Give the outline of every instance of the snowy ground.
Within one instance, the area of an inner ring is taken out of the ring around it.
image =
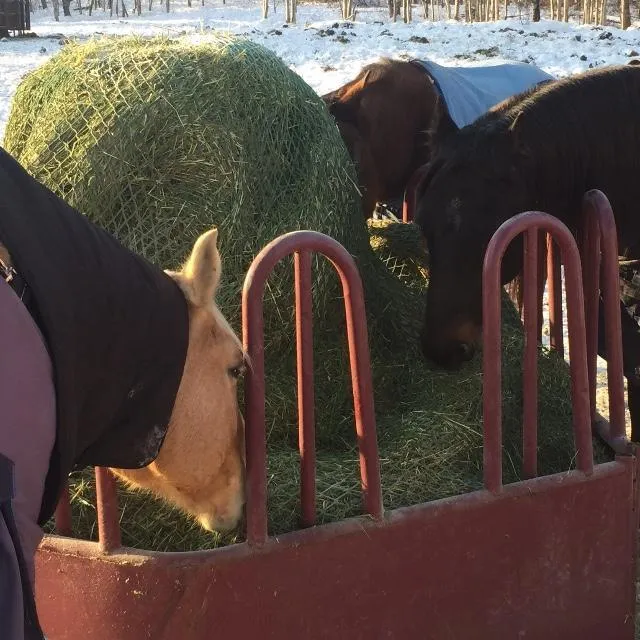
[[[636,25],[625,32],[615,28],[592,27],[546,21],[533,23],[516,15],[505,21],[472,25],[450,21],[428,22],[423,20],[421,7],[414,10],[414,23],[390,22],[384,9],[361,9],[354,23],[345,23],[339,19],[338,5],[331,6],[303,4],[298,7],[298,25],[285,26],[282,5],[264,21],[257,3],[230,6],[217,3],[202,7],[186,8],[186,2],[174,2],[168,15],[159,7],[125,19],[113,18],[99,9],[91,16],[74,11],[74,17],[54,20],[51,10],[37,10],[32,17],[32,30],[38,38],[0,40],[0,140],[3,135],[12,97],[22,76],[44,62],[59,50],[64,38],[85,38],[101,34],[121,34],[183,36],[202,39],[212,30],[222,30],[245,35],[273,50],[320,94],[333,90],[356,75],[362,66],[382,56],[401,58],[428,58],[447,65],[496,63],[506,60],[530,61],[555,76],[569,75],[594,66],[626,62],[632,57],[640,57],[640,32]],[[602,378],[599,405],[606,413],[606,388]]]

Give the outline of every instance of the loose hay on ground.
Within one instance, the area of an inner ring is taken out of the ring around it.
[[[455,374],[430,369],[415,348],[423,311],[425,268],[415,227],[362,222],[353,168],[336,128],[318,95],[271,52],[243,38],[216,35],[195,45],[184,40],[112,38],[65,46],[59,54],[27,77],[16,92],[4,145],[31,173],[127,245],[163,267],[177,267],[198,235],[214,224],[219,228],[225,268],[219,304],[234,326],[239,327],[239,300],[244,274],[256,253],[277,235],[296,229],[312,229],[332,235],[354,256],[362,275],[366,294],[385,506],[391,508],[480,488],[482,462],[480,357]],[[360,501],[340,284],[325,260],[314,261],[314,340],[318,434],[318,504],[321,523],[359,513]],[[291,260],[278,267],[269,282],[265,302],[270,531],[289,531],[297,525],[298,472],[295,425],[295,372]],[[202,532],[176,512],[146,496],[122,491],[124,541],[134,546],[173,550],[209,547],[234,541]],[[553,354],[541,352],[541,472],[570,469],[574,455],[570,425],[569,380],[565,364]],[[512,305],[504,302],[504,387],[505,478],[516,479],[520,468],[521,363],[522,331]],[[95,533],[89,476],[84,472],[73,476],[74,508],[83,534]]]

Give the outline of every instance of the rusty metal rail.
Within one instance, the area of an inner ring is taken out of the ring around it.
[[[343,246],[327,235],[312,231],[296,231],[281,236],[266,246],[256,257],[247,274],[243,291],[243,344],[252,364],[245,380],[247,449],[247,542],[252,545],[263,545],[267,536],[266,488],[265,377],[264,365],[263,298],[266,280],[277,263],[290,254],[295,254],[296,319],[298,380],[299,436],[301,463],[301,499],[304,525],[315,523],[315,428],[314,424],[311,313],[311,253],[318,252],[328,258],[340,276],[344,297],[357,437],[360,456],[360,470],[365,509],[374,519],[381,519],[383,513],[370,362],[363,288],[355,262]]]
[[[591,190],[585,194],[583,202],[583,224],[579,232],[583,276],[590,412],[592,423],[598,433],[617,453],[624,454],[629,453],[629,442],[626,436],[625,425],[623,362],[619,298],[619,273],[617,235],[613,211],[607,197],[600,190]],[[557,244],[548,237],[547,246],[547,273],[549,309],[550,346],[564,356],[561,262]],[[607,383],[609,398],[609,422],[597,415],[596,408],[598,310],[601,296],[604,307],[604,316],[606,328],[607,374]]]
[[[525,350],[523,380],[524,414],[523,433],[524,474],[530,477],[537,475],[537,385],[538,313],[537,288],[538,266],[538,235],[540,230],[550,234],[560,247],[565,265],[567,284],[567,300],[571,355],[570,360],[574,431],[578,469],[589,476],[593,471],[593,463],[586,349],[583,289],[580,257],[576,243],[569,229],[556,218],[536,210],[520,214],[502,224],[491,239],[485,255],[483,270],[483,367],[484,469],[485,489],[498,494],[502,489],[502,417],[501,332],[501,267],[504,254],[511,241],[521,233],[525,233],[525,250],[524,273],[525,285]]]
[[[402,211],[403,215],[402,220],[406,223],[413,222],[415,219],[415,213],[417,201],[417,192],[421,182],[428,170],[429,164],[420,167],[413,173],[409,181],[405,190],[403,202],[403,207]]]

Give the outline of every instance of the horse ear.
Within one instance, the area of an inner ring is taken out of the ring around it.
[[[517,154],[523,157],[527,157],[529,155],[528,146],[522,141],[518,124],[523,111],[519,111],[511,122],[508,127],[508,134],[511,140],[512,148]]]
[[[190,256],[180,273],[175,274],[191,303],[197,306],[209,306],[214,299],[221,275],[221,260],[217,245],[218,230],[214,228],[199,237],[194,245]]]
[[[431,125],[428,133],[429,145],[432,157],[439,146],[450,136],[457,132],[458,128],[450,116],[444,99],[438,94],[435,103],[433,116],[431,121]]]

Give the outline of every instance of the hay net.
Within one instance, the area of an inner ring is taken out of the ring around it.
[[[361,213],[353,166],[335,125],[319,96],[272,52],[246,39],[216,33],[203,41],[127,38],[103,38],[83,44],[69,44],[55,57],[24,79],[16,93],[3,144],[31,173],[127,246],[165,268],[175,268],[184,260],[197,236],[214,225],[218,226],[224,273],[217,302],[235,327],[239,327],[241,286],[246,272],[257,251],[280,234],[297,229],[311,229],[330,234],[356,257],[367,288],[371,321],[377,323],[375,344],[408,343],[407,330],[415,337],[419,323],[419,298],[411,297],[372,252]],[[273,373],[269,393],[272,423],[283,433],[294,414],[290,401],[295,384],[293,374],[293,274],[290,264],[282,263],[270,279],[265,302],[266,369]],[[351,399],[343,348],[343,315],[339,283],[327,261],[315,260],[313,302],[319,313],[313,328],[318,351],[331,354],[320,377],[333,385],[319,385],[319,399],[327,395],[332,423],[342,422],[350,411]],[[396,314],[397,308],[407,309],[407,314]]]

